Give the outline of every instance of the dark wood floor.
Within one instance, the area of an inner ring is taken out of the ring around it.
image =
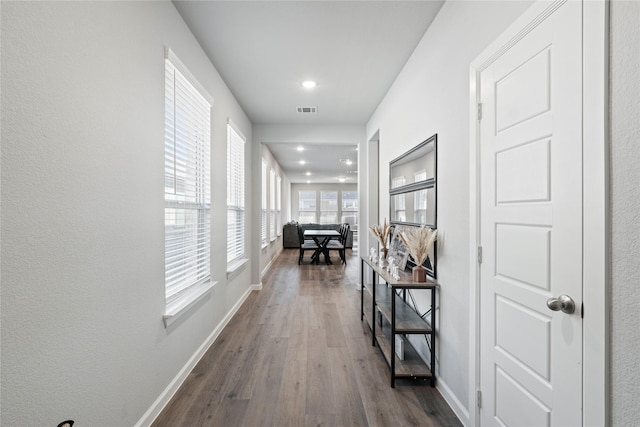
[[[253,292],[201,360],[152,426],[162,426],[294,426],[461,426],[459,421],[437,391],[426,382],[398,381],[395,390],[389,386],[389,371],[378,349],[371,346],[370,330],[359,319],[359,291],[355,290],[359,279],[357,254],[347,251],[348,265],[309,265],[307,253],[303,265],[297,266],[298,250],[288,249],[283,252],[263,279],[263,291]]]

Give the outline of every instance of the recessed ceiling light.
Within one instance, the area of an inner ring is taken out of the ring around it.
[[[307,180],[306,183],[309,184],[312,182],[309,180]]]
[[[300,159],[299,164],[303,165],[306,164],[306,161],[304,160],[301,160]]]
[[[345,163],[348,165],[352,165],[352,161],[349,159],[347,159]]]
[[[303,146],[299,146],[295,149],[299,152],[300,152],[304,151],[304,147]]]
[[[338,176],[338,181],[342,183],[346,181],[346,177],[342,176],[340,176],[339,178]]]
[[[311,89],[317,86],[315,81],[307,80],[302,83],[302,86],[307,89]]]
[[[306,172],[306,176],[310,176],[311,174],[311,172]]]

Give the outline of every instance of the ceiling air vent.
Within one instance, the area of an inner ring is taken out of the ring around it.
[[[317,113],[317,107],[313,106],[307,106],[305,107],[297,107],[297,112],[300,113]]]

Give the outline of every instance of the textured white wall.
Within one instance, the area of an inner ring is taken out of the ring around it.
[[[612,1],[610,10],[611,30],[610,74],[611,80],[610,92],[611,98],[611,146],[610,177],[612,254],[611,259],[611,409],[613,426],[624,426],[637,425],[640,418],[640,406],[637,399],[640,394],[640,371],[636,357],[640,349],[640,270],[639,266],[640,252],[640,73],[640,1]]]
[[[164,47],[169,46],[215,99],[213,110],[212,200],[225,200],[226,119],[230,116],[251,141],[252,126],[170,2],[2,2],[1,40],[2,64],[2,171],[1,321],[2,327],[2,426],[51,426],[70,418],[85,426],[122,426],[135,424],[250,286],[249,268],[236,276],[231,284],[226,280],[225,203],[213,204],[213,279],[219,281],[211,295],[169,329],[163,327],[164,297],[163,139],[164,119]]]
[[[254,129],[254,143],[322,143],[329,144],[333,143],[348,144],[357,144],[364,140],[364,126],[358,126],[338,125],[334,126],[328,125],[279,125],[257,124]]]
[[[468,154],[469,118],[469,67],[472,60],[529,6],[530,2],[499,2],[455,1],[445,3],[429,29],[367,125],[367,138],[379,131],[380,143],[380,218],[387,216],[389,211],[388,181],[389,171],[388,162],[434,134],[438,133],[438,223],[439,235],[438,258],[438,279],[441,284],[438,323],[439,335],[437,345],[439,385],[462,419],[467,418],[469,387],[469,259],[469,158]]]

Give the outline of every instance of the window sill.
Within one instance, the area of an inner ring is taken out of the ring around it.
[[[237,260],[227,265],[227,279],[231,279],[237,275],[249,261],[248,258],[243,258],[239,260]]]
[[[196,286],[195,286],[179,298],[167,305],[163,316],[163,320],[166,328],[168,327],[182,316],[187,313],[192,306],[203,298],[218,282],[213,281],[209,281]]]

